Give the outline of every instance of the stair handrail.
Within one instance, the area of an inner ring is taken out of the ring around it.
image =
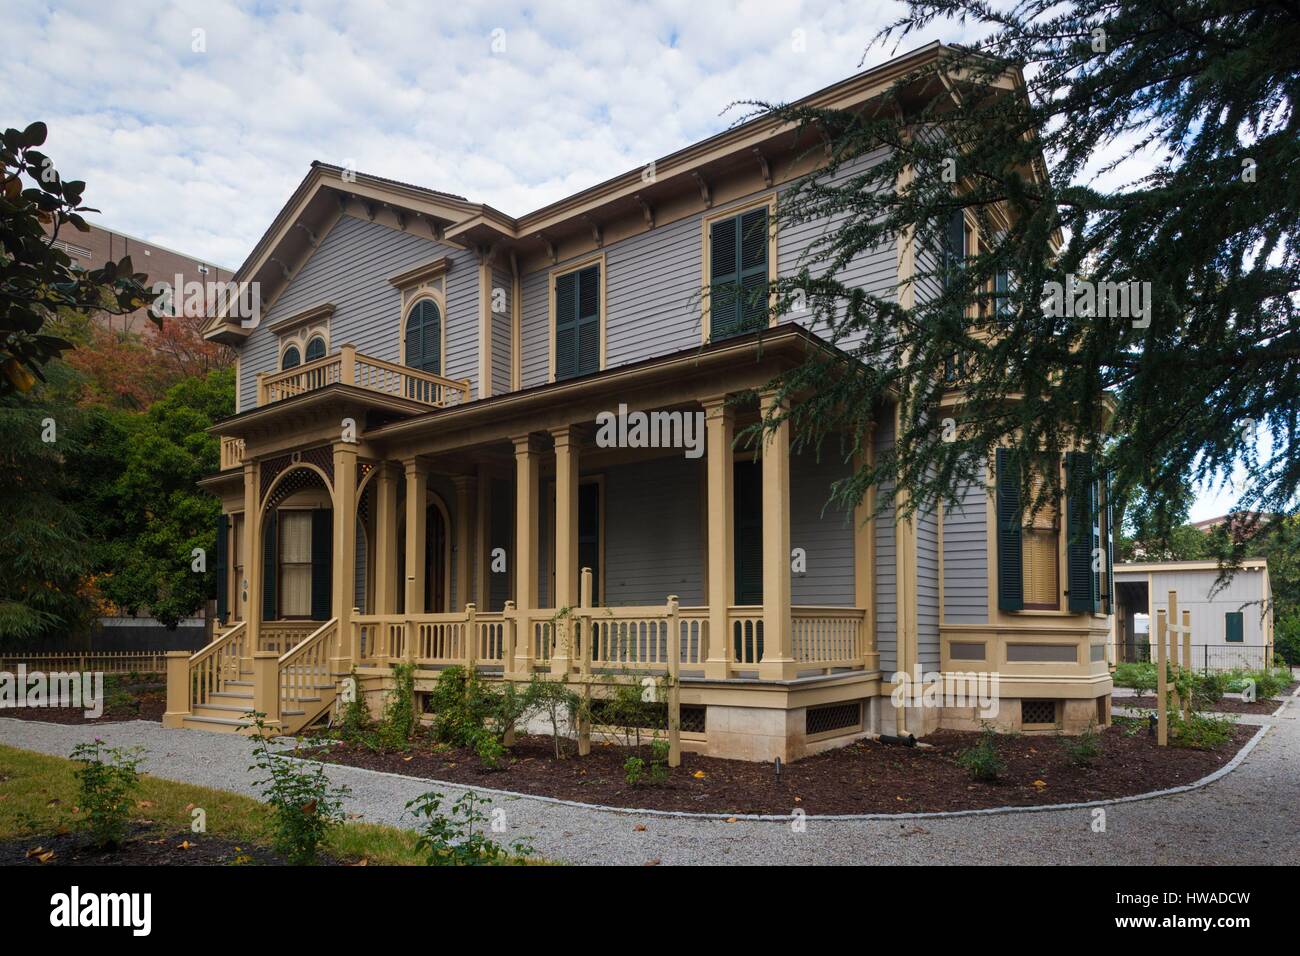
[[[277,664],[277,684],[279,700],[278,712],[283,713],[287,702],[296,700],[306,696],[304,690],[316,690],[314,683],[310,688],[306,687],[301,674],[289,669],[294,666],[305,663],[319,664],[323,669],[321,673],[328,674],[328,664],[325,656],[321,655],[319,661],[307,662],[302,659],[318,651],[320,646],[337,627],[338,619],[332,617],[306,638],[279,657]]]
[[[246,622],[241,621],[192,655],[188,661],[188,676],[187,685],[190,707],[206,704],[209,694],[223,691],[230,677],[224,674],[224,668],[217,664],[210,668],[210,679],[203,679],[202,668],[209,659],[216,656],[237,641],[242,643],[247,632]],[[240,677],[237,662],[234,679]]]

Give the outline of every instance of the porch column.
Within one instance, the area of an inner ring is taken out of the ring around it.
[[[476,603],[476,607],[486,610],[486,605],[480,601],[474,602],[471,597],[471,574],[473,566],[473,550],[475,534],[476,479],[471,476],[454,476],[452,479],[456,495],[455,538],[455,601],[452,607],[463,610],[468,603]]]
[[[375,547],[375,614],[395,614],[398,583],[397,576],[397,482],[398,476],[393,465],[388,462],[380,462],[376,476],[375,515],[376,542]]]
[[[703,400],[706,419],[708,539],[707,543],[709,626],[705,677],[712,679],[727,679],[730,670],[731,640],[728,621],[728,609],[734,598],[734,478],[732,449],[734,438],[734,411],[724,395]]]
[[[762,441],[762,537],[764,652],[758,669],[761,679],[790,679],[796,674],[792,654],[790,544],[789,503],[790,499],[789,424],[786,420]],[[760,396],[761,411],[764,417],[779,408],[775,394],[767,391]]]
[[[531,668],[530,660],[533,652],[533,634],[528,615],[537,609],[538,589],[537,585],[538,525],[540,519],[539,498],[539,447],[536,438],[530,434],[513,438],[516,467],[516,524],[515,545],[513,558],[516,608],[521,623],[518,632],[514,669],[515,673],[527,673]]]
[[[333,673],[346,673],[352,663],[350,658],[352,610],[355,602],[356,528],[357,506],[357,449],[354,443],[337,441],[334,445],[333,558],[333,615],[337,620],[334,656],[337,660]]]
[[[426,529],[425,514],[427,475],[419,466],[418,460],[413,457],[403,461],[406,487],[405,588],[405,612],[407,616],[423,613],[425,604],[425,551]]]
[[[490,597],[490,582],[491,551],[489,537],[491,477],[481,464],[477,470],[477,504],[475,510],[475,529],[473,578],[474,599],[478,610],[491,611]]]
[[[244,581],[239,584],[247,589],[248,597],[245,616],[247,637],[245,644],[248,668],[251,672],[251,655],[257,649],[261,629],[263,577],[264,573],[274,573],[274,568],[268,570],[262,567],[263,553],[261,540],[262,536],[263,520],[260,504],[259,483],[259,464],[255,461],[245,461],[244,466]]]
[[[552,603],[557,610],[566,607],[576,611],[579,603],[579,550],[579,461],[578,436],[572,425],[551,430],[554,441],[556,460],[555,589]],[[553,673],[567,674],[571,656],[572,620],[558,623],[566,630],[562,636],[558,634],[551,669]]]

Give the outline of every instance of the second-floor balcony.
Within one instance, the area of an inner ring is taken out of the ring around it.
[[[344,344],[337,352],[299,366],[272,373],[258,373],[257,378],[257,403],[260,407],[333,385],[347,385],[369,390],[435,407],[444,407],[468,402],[470,395],[470,381],[456,380],[357,353],[355,346]]]

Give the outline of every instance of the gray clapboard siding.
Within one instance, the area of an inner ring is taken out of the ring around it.
[[[677,594],[683,606],[702,605],[706,599],[702,589],[704,553],[701,502],[703,458],[694,460],[673,456],[612,467],[605,472],[605,569],[606,603],[610,605],[639,605],[660,604],[671,594]]]
[[[608,317],[606,332],[606,365],[611,368],[657,355],[669,354],[701,344],[700,292],[702,280],[701,247],[701,217],[697,215],[649,231],[615,244],[607,250],[606,302]]]
[[[981,481],[964,484],[958,493],[958,505],[944,508],[943,523],[944,622],[959,624],[987,624],[989,619],[988,556],[987,524],[988,497],[984,484],[984,470],[981,468]]]
[[[791,456],[790,472],[791,490],[790,512],[791,548],[804,548],[807,558],[807,572],[793,574],[791,586],[792,603],[798,605],[854,606],[855,600],[854,541],[851,512],[847,515],[839,506],[828,504],[832,482],[851,474],[850,465],[841,460],[837,445],[828,442],[823,448],[820,462],[812,449]]]
[[[939,574],[939,526],[937,509],[916,513],[915,522],[917,543],[916,552],[917,608],[917,662],[925,669],[937,670],[940,662],[939,622],[940,617]]]
[[[806,266],[813,277],[824,275],[827,270],[826,262],[820,261],[825,252],[816,243],[834,232],[848,219],[848,212],[830,218],[797,223],[780,223],[778,233],[778,273],[783,279],[795,275]],[[896,298],[897,274],[897,242],[892,240],[860,254],[838,272],[838,278],[851,288],[861,288],[871,294],[892,300]],[[883,148],[846,163],[826,180],[828,184],[841,185],[887,158],[889,152]],[[791,314],[791,318],[829,340],[832,331],[823,323],[813,323],[811,315]],[[862,333],[845,334],[836,344],[842,349],[850,350],[862,341]]]
[[[445,254],[453,258],[447,281],[452,288],[463,284],[468,275],[474,300],[467,303],[463,295],[448,302],[447,335],[450,362],[466,344],[459,330],[466,324],[476,329],[477,297],[477,268],[471,253],[349,215],[342,215],[240,348],[240,409],[246,411],[256,406],[256,373],[278,371],[278,337],[268,329],[275,322],[322,303],[333,302],[336,308],[330,322],[330,352],[347,342],[356,346],[359,353],[394,362],[400,360],[401,314],[400,292],[387,281],[389,276]],[[471,360],[476,349],[470,342]]]
[[[549,375],[549,271],[543,270],[526,274],[521,282],[521,387],[526,388],[547,383]]]
[[[469,250],[457,249],[450,253],[453,265],[446,275],[447,326],[445,338],[447,354],[444,359],[444,374],[452,379],[470,379],[472,399],[481,397],[479,386],[479,281],[477,255]]]
[[[513,283],[511,273],[499,267],[494,267],[492,274],[491,305],[492,352],[492,378],[493,394],[501,394],[510,390],[511,384],[512,350],[512,295]]]
[[[897,628],[897,613],[896,526],[892,501],[893,482],[881,485],[877,490],[878,511],[873,519],[875,538],[875,614],[878,651],[880,655],[880,668],[886,675],[896,670]],[[894,443],[894,430],[892,410],[888,410],[875,433],[875,450],[879,453],[892,448]]]

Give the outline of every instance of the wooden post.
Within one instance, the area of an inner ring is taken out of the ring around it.
[[[1157,699],[1158,745],[1162,747],[1167,746],[1168,738],[1167,713],[1167,682],[1166,661],[1167,653],[1166,630],[1166,611],[1162,609],[1157,611],[1156,631],[1157,653]]]
[[[788,418],[761,440],[762,496],[763,655],[758,667],[760,678],[767,680],[785,680],[795,677],[795,663],[792,655],[790,509],[790,423]],[[763,418],[783,412],[774,393],[767,392],[759,397]]]
[[[1182,642],[1183,650],[1182,657],[1183,665],[1189,674],[1193,674],[1193,669],[1191,661],[1191,628],[1190,611],[1185,609],[1182,612]],[[1183,702],[1183,714],[1185,720],[1190,720],[1192,700],[1190,694]]]
[[[734,485],[732,449],[734,437],[734,412],[724,395],[704,401],[706,424],[708,602],[709,607],[707,656],[704,660],[705,675],[711,679],[727,679],[730,671],[731,639],[728,630],[728,611],[734,595],[734,566],[733,507]]]
[[[538,582],[537,573],[540,483],[539,450],[537,439],[532,434],[513,437],[516,468],[516,529],[513,559],[516,604],[518,613],[523,622],[522,637],[515,645],[516,660],[509,663],[509,669],[528,676],[532,671],[533,644],[530,624],[531,616],[537,609]]]
[[[183,726],[183,718],[191,713],[191,696],[189,662],[190,652],[181,650],[166,652],[167,709],[162,718],[163,727],[176,728]]]
[[[1178,620],[1177,596],[1176,591],[1171,590],[1167,593],[1169,602],[1167,619],[1168,659],[1175,681],[1177,678],[1179,661]],[[1175,712],[1181,711],[1180,696],[1175,685],[1172,689],[1172,706]]]
[[[331,674],[344,675],[350,671],[352,661],[348,658],[351,612],[356,599],[355,588],[357,502],[357,445],[351,442],[338,441],[333,445],[333,545],[332,572],[333,598],[332,603],[333,615],[338,621],[332,653]]]
[[[556,476],[554,563],[555,587],[552,603],[558,612],[569,611],[557,617],[555,646],[550,663],[551,674],[567,675],[570,670],[574,634],[575,606],[579,604],[578,557],[579,452],[577,431],[570,425],[551,430],[554,441]]]
[[[254,679],[253,709],[264,714],[264,722],[267,727],[278,727],[280,723],[279,704],[278,661],[279,655],[274,651],[255,651],[253,655]]]
[[[678,613],[679,601],[677,595],[669,595],[667,603],[667,613],[668,697],[669,767],[676,767],[680,765],[681,759],[680,736],[680,666],[681,646]]]
[[[354,344],[343,344],[340,348],[340,384],[355,385],[355,370],[356,348]]]
[[[503,646],[502,650],[503,680],[510,680],[512,664],[514,660],[517,637],[517,618],[514,600],[505,600],[503,610]],[[507,746],[513,745],[515,738],[515,731],[513,725],[506,729],[503,742]]]
[[[591,671],[594,635],[592,628],[592,569],[583,567],[580,576],[580,611],[578,636],[580,653],[579,658],[579,669],[583,682],[583,710],[579,717],[578,726],[578,756],[587,756],[590,752],[590,737]]]
[[[465,652],[468,671],[472,674],[477,670],[478,640],[475,603],[471,602],[466,604],[466,645]]]

